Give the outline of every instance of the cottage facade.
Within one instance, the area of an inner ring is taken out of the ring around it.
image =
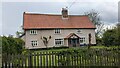
[[[85,45],[86,43],[86,45],[90,43],[89,38],[89,33],[91,36],[91,44],[95,45],[96,44],[95,31],[95,27],[91,21],[90,20],[88,16],[84,15],[68,15],[68,11],[66,9],[62,9],[62,13],[61,15],[45,14],[40,14],[28,13],[24,13],[23,16],[23,28],[25,32],[25,34],[22,38],[24,39],[25,43],[25,48],[32,49],[40,48],[44,48],[49,47],[47,48],[54,47],[59,47],[63,46],[70,47],[80,47],[80,45]],[[45,37],[47,41],[45,43]]]

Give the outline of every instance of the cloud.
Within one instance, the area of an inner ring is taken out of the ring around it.
[[[102,3],[104,4],[97,6],[101,8],[99,8],[100,14],[101,16],[103,21],[111,23],[117,22],[118,20],[118,4],[117,3],[107,2]]]
[[[74,2],[72,1],[81,2],[118,2],[120,0],[2,0],[2,2]]]
[[[2,8],[3,14],[2,12],[3,18],[2,16],[3,20],[3,25],[2,23],[3,29],[3,34],[15,34],[16,31],[20,29],[19,28],[23,23],[23,16],[22,16],[24,11],[29,12],[35,12],[47,14],[46,13],[52,14],[50,13],[54,14],[52,13],[57,14],[61,14],[61,8],[66,7],[64,6],[69,6],[73,3],[72,2],[70,2],[74,0],[70,0],[69,2],[66,0],[61,0],[66,2],[23,2],[25,3],[17,2],[3,2],[3,8],[2,6],[3,10]],[[116,4],[118,3],[116,2],[100,2],[96,1],[98,2],[77,2],[70,7],[72,8],[69,8],[69,13],[73,15],[74,14],[81,15],[85,14],[83,13],[92,9],[94,9],[99,12],[101,17],[102,17],[102,20],[106,23],[104,24],[115,23],[117,20],[117,13],[118,13],[117,9],[118,9]],[[84,1],[89,1],[87,0],[86,0]],[[89,0],[91,1],[93,0]]]
[[[73,5],[70,9],[70,13],[73,14],[85,14],[83,13],[88,11],[88,12],[92,9],[93,9],[98,12],[101,18],[101,20],[105,22],[105,24],[109,23],[113,23],[118,21],[118,3],[116,2],[99,2],[101,3],[97,2],[86,2],[80,3],[82,2],[77,2],[77,3]],[[74,11],[75,10],[77,11]]]
[[[120,23],[120,1],[118,4],[118,20]]]
[[[66,2],[66,0],[2,0],[2,2]]]

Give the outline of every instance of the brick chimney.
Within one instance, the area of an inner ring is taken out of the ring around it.
[[[62,8],[62,18],[64,19],[68,19],[68,13],[67,6],[66,8]]]

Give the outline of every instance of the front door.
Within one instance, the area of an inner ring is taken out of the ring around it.
[[[71,39],[72,45],[74,47],[76,47],[77,43],[77,39]]]
[[[78,47],[80,43],[79,42],[80,37],[75,34],[76,33],[72,33],[67,36],[68,42],[68,46],[71,47]]]

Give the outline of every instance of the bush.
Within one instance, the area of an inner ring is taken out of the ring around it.
[[[12,54],[21,53],[22,53],[23,47],[24,45],[24,41],[19,38],[7,37],[3,36],[2,39],[2,53]]]

